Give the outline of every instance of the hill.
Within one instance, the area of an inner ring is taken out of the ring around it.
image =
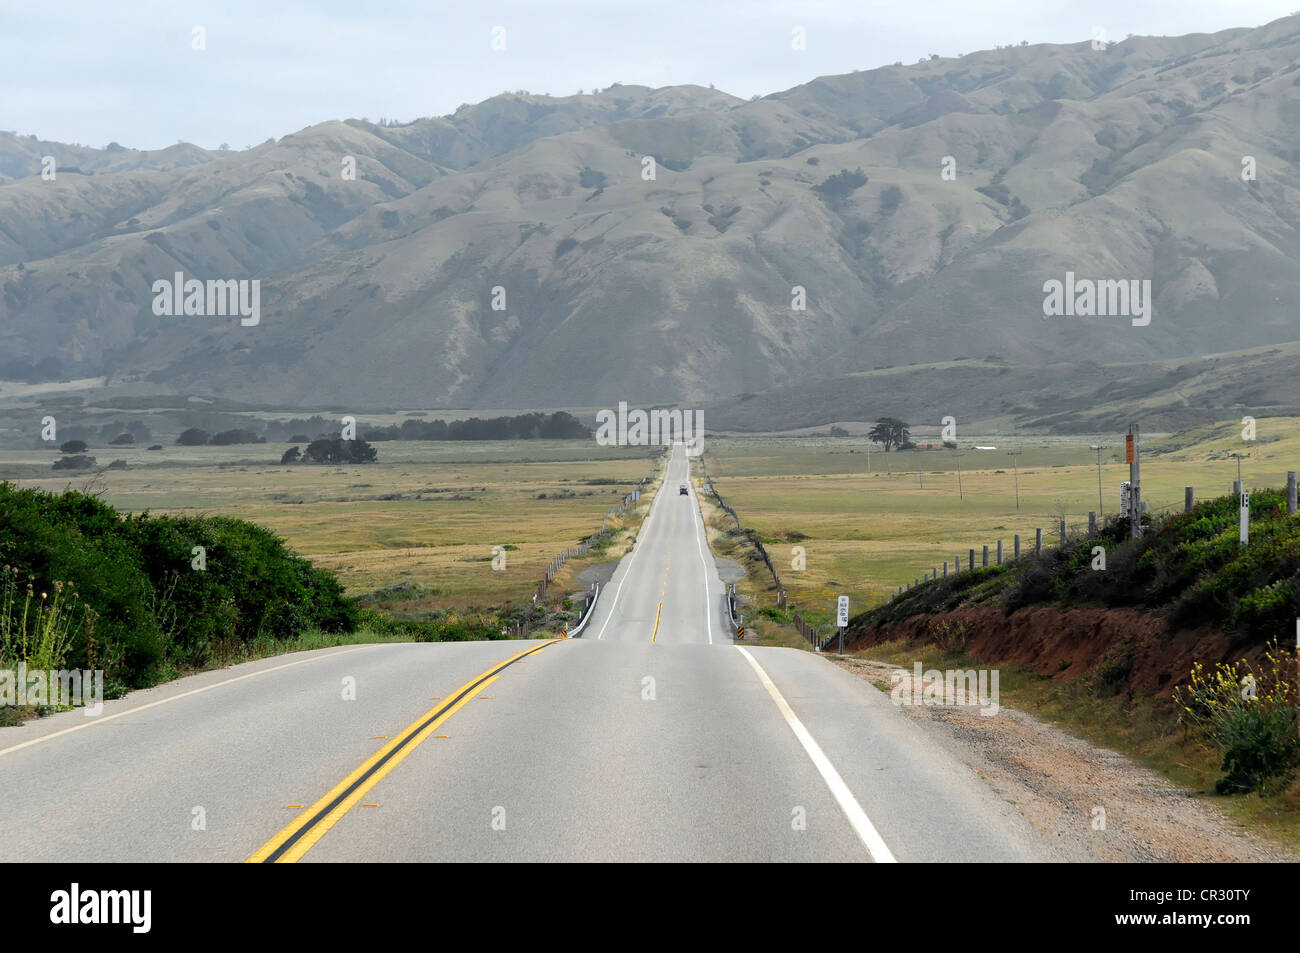
[[[1300,153],[1292,134],[1300,118],[1300,16],[1261,27],[1182,37],[1134,37],[1095,51],[1088,42],[1008,48],[823,78],[750,102],[699,87],[615,87],[580,97],[507,93],[448,115],[397,125],[356,120],[325,122],[246,151],[86,149],[0,135],[0,377],[44,380],[102,376],[129,393],[195,393],[250,403],[498,407],[610,406],[615,402],[702,402],[885,367],[997,357],[1015,366],[1150,364],[1298,341],[1293,302],[1300,292]],[[1043,317],[1045,281],[1079,278],[1151,280],[1152,323],[1134,328],[1128,318]],[[252,328],[229,318],[155,315],[153,283],[180,272],[188,279],[261,281],[260,322]],[[41,155],[53,155],[63,170],[53,182],[41,178]],[[802,287],[806,310],[791,307]]]

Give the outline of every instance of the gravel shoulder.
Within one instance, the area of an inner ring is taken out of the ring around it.
[[[1110,750],[1097,747],[1003,704],[995,717],[982,716],[976,707],[903,705],[900,709],[1014,808],[1038,831],[1057,840],[1064,859],[1076,862],[1294,862],[1300,858],[1287,849],[1242,830],[1236,822],[1166,778]],[[829,660],[888,693],[893,664],[857,658],[826,656]]]

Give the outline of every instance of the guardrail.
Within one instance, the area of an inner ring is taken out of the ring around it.
[[[726,588],[725,597],[725,601],[727,606],[728,618],[732,629],[733,637],[739,633],[744,621],[742,617],[738,617],[735,613],[737,597],[734,584],[728,583]]]
[[[581,632],[587,625],[594,613],[600,587],[598,581],[591,584],[590,594],[585,609],[578,625],[573,629],[566,632],[568,638],[577,638],[581,636]]]

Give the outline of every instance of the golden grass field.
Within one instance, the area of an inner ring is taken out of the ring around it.
[[[105,501],[126,511],[183,514],[223,514],[251,520],[271,528],[316,564],[336,571],[350,594],[357,595],[406,581],[430,586],[426,607],[508,606],[528,601],[551,558],[600,528],[603,514],[651,470],[661,453],[655,448],[605,448],[588,441],[464,442],[378,442],[379,463],[353,466],[278,465],[282,445],[186,448],[171,446],[158,453],[134,448],[92,451],[100,464],[124,458],[130,469],[104,472],[95,476],[50,474],[51,453],[38,451],[0,453],[0,477],[49,490],[89,488],[102,491]],[[504,571],[492,570],[493,546],[508,547]],[[567,565],[557,584],[570,585],[583,563]],[[635,523],[649,501],[644,501],[617,526]],[[614,544],[609,553],[620,555],[625,547]]]
[[[1090,444],[1111,447],[1102,452],[1102,511],[1107,517],[1119,512],[1119,482],[1129,479],[1122,433],[1086,437],[962,437],[962,448],[975,444],[997,446],[997,450],[879,452],[873,445],[868,468],[865,437],[711,438],[704,448],[709,471],[725,501],[739,512],[743,524],[758,531],[786,587],[789,599],[815,624],[833,617],[836,595],[849,594],[854,615],[890,597],[897,588],[961,556],[963,568],[973,547],[979,560],[986,543],[993,563],[999,537],[1009,559],[1017,532],[1026,551],[1033,546],[1035,528],[1043,528],[1045,545],[1057,539],[1057,523],[1064,517],[1069,532],[1086,529],[1089,511],[1099,510],[1097,457]],[[1152,511],[1182,510],[1185,486],[1194,486],[1197,500],[1230,493],[1238,470],[1233,453],[1243,453],[1242,471],[1245,488],[1285,486],[1287,470],[1300,470],[1300,418],[1259,418],[1255,442],[1242,441],[1240,421],[1171,436],[1142,438],[1142,489]],[[795,546],[805,549],[806,569],[794,570]],[[751,573],[750,587],[758,594],[760,578]],[[761,593],[759,604],[771,604],[771,594]],[[1020,506],[1016,508],[1017,468]]]
[[[550,558],[600,527],[601,516],[650,470],[662,451],[655,448],[608,448],[586,441],[379,442],[377,464],[333,467],[278,465],[281,445],[94,450],[100,464],[124,458],[129,468],[90,476],[51,473],[52,453],[40,450],[0,452],[0,477],[51,490],[92,486],[114,505],[131,512],[218,513],[249,519],[271,527],[316,564],[336,570],[350,593],[361,594],[406,581],[427,585],[429,604],[454,608],[516,604],[530,597]],[[1002,539],[1009,557],[1015,532],[1028,549],[1038,527],[1050,543],[1063,515],[1071,532],[1086,527],[1087,512],[1098,508],[1096,455],[1088,445],[1102,443],[1103,513],[1118,510],[1118,484],[1129,475],[1122,458],[1122,433],[1078,437],[962,436],[961,446],[992,445],[998,450],[881,452],[863,437],[710,437],[704,446],[710,473],[727,502],[761,534],[794,603],[816,624],[828,620],[837,594],[849,594],[854,614],[890,596],[896,588],[949,561]],[[1185,485],[1195,486],[1198,498],[1230,492],[1240,452],[1245,486],[1281,486],[1289,469],[1300,469],[1300,419],[1260,418],[1255,442],[1243,442],[1238,421],[1172,436],[1145,436],[1143,443],[1143,493],[1154,511],[1181,508]],[[491,570],[492,547],[507,546],[505,572]],[[567,566],[557,582],[574,587],[583,562]],[[650,499],[648,494],[624,524],[635,525]],[[715,511],[706,508],[715,541],[722,545]],[[794,569],[795,546],[804,547],[806,569]],[[761,580],[755,575],[747,585],[757,596]],[[621,555],[625,545],[615,545],[607,558]]]

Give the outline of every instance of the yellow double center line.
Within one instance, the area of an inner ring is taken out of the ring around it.
[[[654,626],[652,633],[652,642],[657,642],[657,634],[661,617],[663,602],[666,597],[666,591],[671,563],[671,540],[676,522],[676,509],[674,509],[671,516],[668,537],[669,541],[669,548],[665,566],[664,583],[661,593],[661,599],[658,604]],[[666,479],[665,484],[670,481]]]
[[[480,690],[495,680],[505,668],[561,640],[553,639],[542,644],[522,651],[491,668],[464,685],[448,700],[423,715],[296,818],[250,857],[247,863],[290,863],[298,861],[333,826],[394,768]]]

